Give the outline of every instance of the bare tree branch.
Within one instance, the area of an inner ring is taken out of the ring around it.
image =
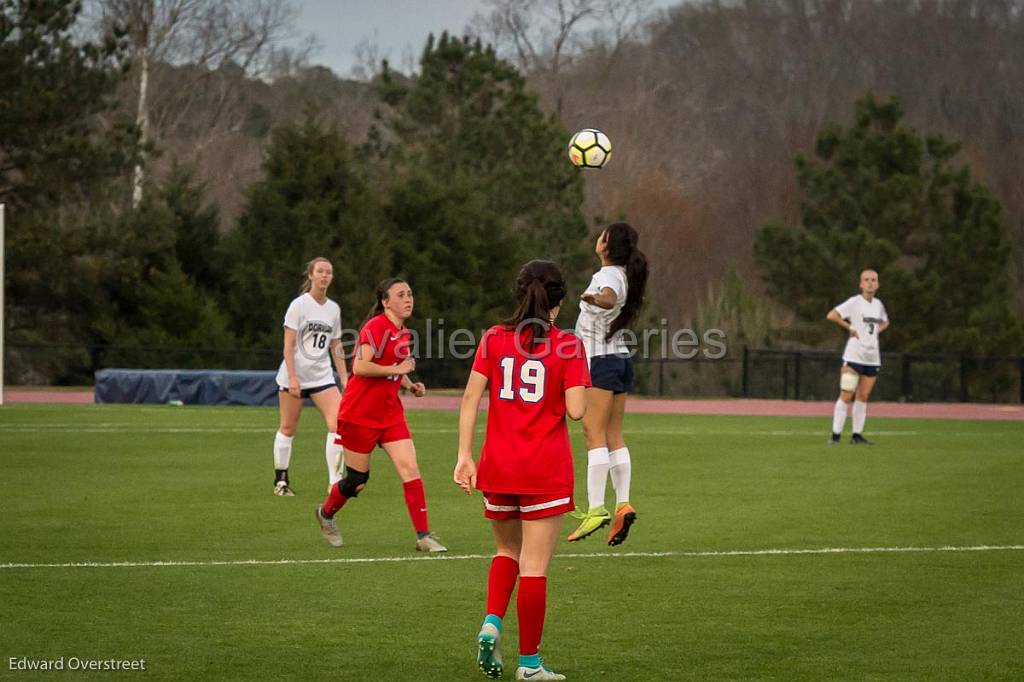
[[[97,30],[106,31],[116,22],[126,27],[132,43],[136,76],[135,84],[136,118],[144,143],[154,141],[158,143],[186,132],[194,141],[194,154],[199,154],[210,139],[238,125],[239,88],[246,78],[258,78],[266,74],[273,62],[275,48],[294,35],[294,25],[297,9],[288,2],[276,0],[91,0],[90,15],[96,17]],[[134,172],[133,193],[136,203],[141,199],[146,173],[141,163]]]

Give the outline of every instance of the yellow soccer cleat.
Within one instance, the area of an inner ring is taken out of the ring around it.
[[[584,514],[577,512],[573,512],[572,516],[581,520],[580,525],[567,538],[569,542],[579,541],[592,534],[601,528],[608,525],[611,521],[611,514],[602,506],[590,510]]]

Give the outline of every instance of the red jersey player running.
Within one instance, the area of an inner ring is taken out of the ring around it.
[[[403,484],[406,505],[417,535],[416,550],[441,553],[447,550],[429,530],[425,493],[417,462],[415,449],[398,394],[400,386],[408,387],[418,398],[426,394],[423,383],[413,383],[408,376],[415,368],[415,360],[409,353],[411,334],[403,324],[412,314],[414,302],[411,287],[400,279],[386,279],[378,285],[376,293],[377,302],[360,331],[352,364],[352,373],[338,411],[338,441],[346,450],[345,477],[330,487],[327,499],[315,511],[323,535],[332,546],[342,546],[342,538],[333,516],[352,498],[364,489],[369,477],[370,454],[379,444],[390,457]]]
[[[591,382],[584,349],[577,337],[553,326],[566,290],[563,276],[554,262],[533,260],[522,267],[516,282],[518,306],[511,318],[487,331],[479,345],[462,402],[459,421],[459,452],[453,480],[469,494],[475,486],[484,493],[484,516],[490,520],[497,547],[488,575],[487,612],[478,637],[478,666],[488,677],[499,678],[504,670],[499,646],[503,620],[518,577],[519,666],[515,674],[518,680],[565,680],[564,676],[545,669],[538,654],[546,611],[546,572],[563,524],[563,514],[573,509],[573,464],[565,415],[579,421],[586,410],[585,391]],[[487,430],[478,468],[473,459],[473,436],[479,403],[485,391],[489,392]]]

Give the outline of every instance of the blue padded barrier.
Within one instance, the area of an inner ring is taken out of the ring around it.
[[[95,403],[138,403],[163,404],[179,401],[184,404],[277,406],[278,402],[277,396],[276,371],[196,370],[165,370],[106,369],[95,372]]]

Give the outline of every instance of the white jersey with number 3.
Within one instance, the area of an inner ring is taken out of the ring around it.
[[[879,340],[879,326],[888,319],[884,305],[877,297],[869,301],[860,294],[850,298],[835,308],[842,318],[847,320],[858,335],[857,339],[851,335],[847,343],[842,357],[843,361],[873,366],[881,366]]]
[[[296,344],[294,358],[294,367],[296,376],[302,389],[327,385],[335,382],[329,355],[331,340],[341,338],[341,320],[340,307],[332,300],[328,298],[322,306],[308,291],[293,300],[286,311],[283,323],[285,327],[296,331]],[[282,361],[276,380],[279,386],[286,388],[290,385],[286,364]]]

